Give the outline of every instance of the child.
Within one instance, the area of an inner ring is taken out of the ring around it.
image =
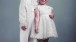
[[[33,13],[34,11],[34,7],[39,4],[36,3],[38,3],[37,0],[20,0],[19,11],[19,18],[20,30],[20,42],[37,42],[37,39],[34,39],[29,37],[31,29],[31,24],[34,18],[34,13]]]
[[[35,13],[33,25],[32,23],[32,29],[33,27],[31,34],[32,39],[33,38],[40,39],[46,39],[50,37],[58,37],[55,24],[53,20],[54,16],[53,11],[53,7],[51,7],[47,5],[46,4],[47,0],[39,0],[39,5],[35,8],[34,13]]]

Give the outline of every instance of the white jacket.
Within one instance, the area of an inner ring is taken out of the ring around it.
[[[27,17],[32,15],[29,15],[30,12],[33,12],[33,8],[38,4],[37,1],[38,0],[20,0],[19,11],[19,23],[23,25],[26,25],[27,27],[27,20],[28,18]]]

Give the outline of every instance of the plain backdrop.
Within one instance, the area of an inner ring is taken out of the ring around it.
[[[48,5],[52,6],[54,9],[54,13],[55,15],[54,19],[57,29],[58,34],[58,38],[55,39],[51,38],[50,37],[49,42],[76,42],[76,7],[75,9],[76,5],[76,2],[75,4],[76,0],[49,0],[48,3]],[[19,12],[18,14],[19,10],[18,11],[19,7],[20,0],[0,0],[0,42],[19,42],[19,30],[20,32],[19,27],[19,23],[18,18]]]

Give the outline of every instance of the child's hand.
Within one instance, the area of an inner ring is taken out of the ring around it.
[[[36,34],[38,33],[38,29],[36,29],[34,30]]]
[[[27,29],[26,26],[21,26],[22,31],[23,30],[26,30]]]
[[[52,20],[54,18],[54,14],[50,14],[49,16]]]

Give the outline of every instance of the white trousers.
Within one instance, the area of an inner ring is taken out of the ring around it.
[[[28,23],[27,26],[28,27],[25,31],[21,29],[22,24],[20,24],[20,42],[37,42],[37,39],[31,38],[30,39],[31,29],[32,29],[31,26],[33,20],[34,19],[30,18],[27,23]]]

